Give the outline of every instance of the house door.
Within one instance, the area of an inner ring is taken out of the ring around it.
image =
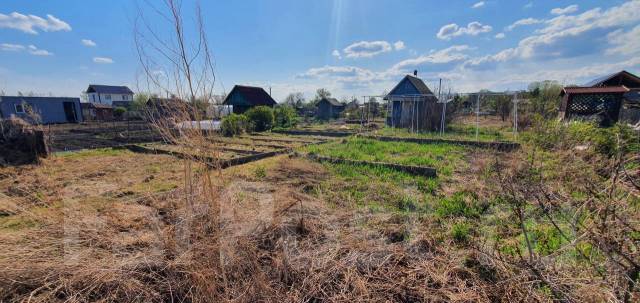
[[[63,105],[66,118],[67,122],[72,123],[76,123],[77,121],[77,115],[76,111],[75,104],[74,102],[63,102]]]

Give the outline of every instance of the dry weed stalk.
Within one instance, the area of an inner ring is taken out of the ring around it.
[[[554,165],[553,178],[547,177],[544,155],[535,147],[520,159],[504,164],[497,159],[494,166],[498,176],[498,184],[504,191],[503,197],[510,206],[524,240],[526,249],[524,255],[518,248],[516,257],[501,254],[499,248],[482,251],[513,272],[524,271],[530,281],[536,281],[550,290],[555,300],[573,302],[588,300],[600,300],[630,302],[637,300],[640,293],[637,283],[640,277],[640,249],[638,241],[632,237],[638,233],[639,214],[632,210],[638,198],[639,172],[629,172],[625,167],[638,167],[639,155],[627,152],[626,146],[633,142],[624,142],[618,137],[615,156],[609,157],[590,154],[576,155],[572,147],[563,146],[554,151],[554,155],[559,156],[558,162],[570,165]],[[558,234],[563,244],[552,253],[541,254],[534,248],[528,223],[533,220],[549,224],[554,232]],[[568,189],[557,183],[557,179],[570,181],[571,185]],[[567,262],[569,252],[575,254],[576,262]],[[585,194],[586,198],[575,196],[576,192]]]

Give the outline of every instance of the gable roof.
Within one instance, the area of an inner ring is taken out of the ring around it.
[[[87,93],[111,94],[135,94],[126,86],[116,86],[100,85],[90,84],[87,90]]]
[[[433,93],[431,91],[423,81],[423,80],[417,77],[410,75],[406,75],[385,97],[386,100],[387,96],[390,96],[399,95],[395,93],[399,88],[402,83],[406,81],[408,81],[413,85],[420,95],[429,95],[433,96]]]
[[[586,87],[611,86],[612,84],[617,86],[626,84],[630,87],[635,88],[640,88],[640,77],[639,77],[624,70],[619,72],[618,72],[599,77],[589,82],[584,85]],[[610,80],[615,80],[615,78],[620,78],[614,83],[610,83],[608,84],[606,83],[612,81]],[[634,83],[636,85],[630,85]]]
[[[231,91],[226,97],[223,103],[225,105],[231,105],[231,99],[234,94],[238,94],[242,95],[247,102],[255,106],[265,105],[270,106],[278,104],[264,89],[260,87],[256,87],[239,85],[235,85]]]
[[[332,98],[322,98],[319,102],[325,101],[329,103],[330,105],[335,106],[343,106],[345,105],[337,100],[338,99]]]

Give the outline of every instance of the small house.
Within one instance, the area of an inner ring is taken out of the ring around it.
[[[91,84],[86,91],[87,97],[89,103],[94,103],[105,104],[113,106],[118,106],[128,108],[133,100],[134,93],[126,86],[119,86],[99,85]]]
[[[242,114],[252,107],[261,106],[273,107],[278,103],[263,89],[259,87],[236,85],[234,87],[224,100],[223,105],[230,105],[233,109],[233,113],[238,114]]]
[[[607,126],[617,122],[622,119],[630,123],[637,123],[640,118],[639,107],[637,95],[640,90],[640,78],[626,71],[617,72],[594,80],[582,86],[571,86],[563,88],[561,93],[562,99],[560,110],[560,119],[577,119],[596,120],[603,126]]]
[[[7,119],[14,117],[20,118],[30,123],[39,124],[70,123],[77,123],[83,121],[82,112],[79,98],[57,97],[37,97],[15,96],[0,96],[0,117]]]
[[[423,81],[417,77],[417,71],[412,75],[407,75],[383,98],[390,103],[389,113],[386,124],[392,127],[405,128],[417,131],[425,130],[430,131],[437,130],[440,125],[442,106],[432,92]]]
[[[338,118],[340,114],[345,110],[345,105],[334,98],[329,98],[325,97],[318,101],[316,105],[317,109],[316,110],[316,116],[318,119],[325,120],[334,119]]]
[[[113,107],[109,105],[105,104],[95,103],[88,103],[84,102],[80,104],[82,109],[82,114],[86,122],[87,121],[112,121],[114,118],[114,114]]]

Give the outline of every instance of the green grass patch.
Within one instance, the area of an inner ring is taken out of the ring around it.
[[[98,149],[84,150],[76,151],[72,151],[58,152],[54,154],[58,157],[69,159],[82,159],[91,157],[106,156],[117,156],[127,154],[132,152],[125,149],[103,148]]]
[[[374,132],[375,135],[409,138],[442,139],[456,140],[483,141],[491,142],[494,141],[503,141],[512,140],[513,137],[511,129],[500,129],[493,127],[480,127],[478,130],[478,136],[476,140],[476,130],[475,126],[469,125],[460,125],[452,124],[447,127],[447,131],[443,135],[438,132],[421,132],[415,133],[405,129],[386,127]]]
[[[363,161],[392,163],[406,165],[425,166],[437,168],[439,174],[447,176],[451,175],[457,165],[465,165],[463,159],[465,154],[466,148],[458,145],[448,144],[422,144],[403,142],[385,142],[372,139],[356,138],[355,137],[331,142],[320,145],[313,145],[303,148],[307,152],[317,154],[322,156],[345,159]]]

